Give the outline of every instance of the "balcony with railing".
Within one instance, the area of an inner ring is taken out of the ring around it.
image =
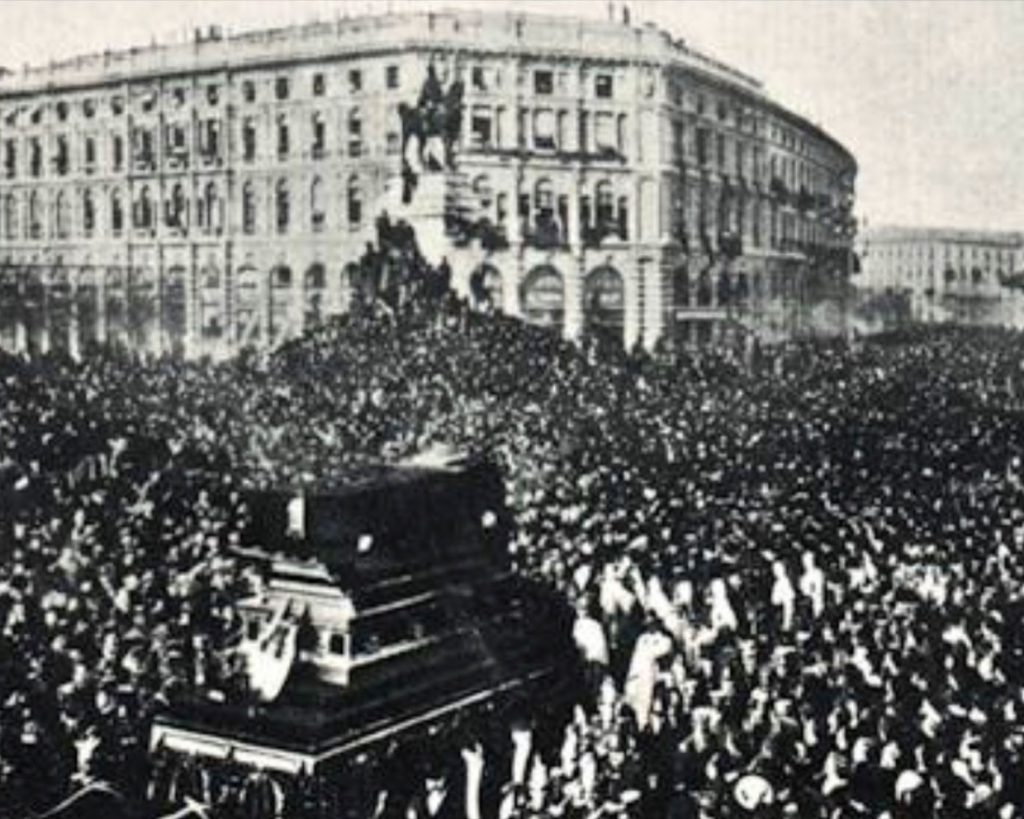
[[[605,219],[599,219],[592,225],[585,224],[581,226],[581,236],[583,247],[590,249],[599,248],[609,240],[616,241],[627,241],[628,235],[620,221],[609,218]]]
[[[563,249],[569,246],[567,233],[561,225],[551,216],[542,215],[535,218],[533,225],[523,231],[523,240],[525,244],[541,249]]]

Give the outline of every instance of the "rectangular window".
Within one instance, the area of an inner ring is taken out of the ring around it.
[[[594,130],[594,136],[596,147],[599,152],[618,151],[618,139],[616,125],[614,116],[610,113],[606,112],[602,112],[595,115]]]
[[[684,138],[683,124],[680,122],[672,122],[672,154],[674,163],[682,163],[684,159]]]
[[[361,195],[358,189],[353,188],[348,191],[347,214],[349,226],[356,226],[362,223],[362,202]]]
[[[287,156],[290,150],[289,129],[286,122],[280,121],[278,125],[278,140],[277,151],[279,159]]]
[[[541,150],[553,150],[555,147],[555,117],[554,112],[550,109],[540,109],[535,112],[534,117],[534,147]]]
[[[595,94],[597,98],[607,99],[613,97],[613,79],[612,75],[606,74],[600,74],[595,77]]]
[[[362,121],[357,112],[353,112],[350,116],[348,121],[349,137],[349,155],[352,157],[358,157],[362,155]]]
[[[42,170],[42,152],[40,140],[37,138],[32,138],[30,145],[30,172],[31,176],[37,178],[41,176]]]
[[[487,109],[478,109],[473,112],[471,123],[471,145],[475,148],[485,148],[490,146],[492,142],[492,119],[490,113]]]
[[[251,80],[247,80],[243,82],[242,89],[242,94],[244,102],[249,103],[253,103],[256,98],[256,91],[254,82]]]
[[[275,82],[275,95],[278,100],[285,100],[289,98],[290,88],[289,79],[286,77],[278,77]]]
[[[348,80],[350,92],[355,93],[362,90],[362,72],[358,69],[353,69],[348,72]]]
[[[202,142],[202,146],[201,150],[204,155],[204,158],[210,161],[216,160],[219,156],[219,148],[220,124],[218,120],[214,119],[208,119],[203,125],[201,132]]]
[[[390,65],[386,67],[386,87],[389,89],[397,89],[399,86],[399,67],[395,65]]]
[[[326,130],[324,121],[320,115],[316,114],[311,121],[312,137],[311,154],[314,159],[321,159],[325,151],[325,140]]]
[[[56,154],[54,158],[55,167],[58,175],[65,175],[69,169],[69,158],[67,138],[62,135],[57,137],[57,143]]]
[[[717,163],[720,168],[725,169],[726,163],[725,136],[719,133],[716,138],[716,153]]]
[[[255,159],[256,151],[256,131],[254,122],[248,118],[243,125],[242,137],[243,147],[243,159],[247,162],[251,162]]]
[[[6,179],[14,178],[16,173],[16,151],[14,139],[7,139],[4,144],[4,166]]]
[[[325,92],[325,79],[323,73],[317,73],[313,75],[312,84],[312,92],[314,96],[323,96]]]
[[[483,67],[479,66],[475,66],[472,68],[471,77],[472,87],[476,90],[483,91],[487,90],[484,71]]]
[[[708,160],[708,133],[706,129],[700,128],[697,132],[697,139],[696,143],[697,151],[697,158],[698,164],[703,165],[707,164]]]
[[[394,131],[389,131],[386,136],[386,150],[389,155],[396,155],[400,153],[401,145],[401,137],[399,133]]]
[[[553,93],[553,72],[546,70],[538,70],[534,72],[534,93],[540,95],[549,95]]]

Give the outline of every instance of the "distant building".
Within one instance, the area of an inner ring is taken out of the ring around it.
[[[859,251],[863,271],[852,280],[861,291],[906,297],[912,320],[928,323],[948,323],[1020,326],[1024,316],[1024,300],[1018,275],[1024,270],[1024,234],[1011,232],[880,226],[863,231],[859,239]]]
[[[649,346],[666,337],[692,345],[753,334],[768,340],[802,332],[805,308],[817,285],[849,273],[856,161],[845,148],[818,127],[774,102],[757,81],[696,51],[653,26],[506,13],[463,11],[364,17],[231,35],[213,29],[190,43],[88,55],[0,77],[0,346],[31,352],[112,342],[153,353],[226,354],[248,345],[271,346],[348,307],[351,265],[363,249],[403,165],[400,103],[415,104],[431,64],[446,88],[459,79],[466,89],[456,157],[463,209],[489,231],[450,248],[455,285],[466,292],[473,273],[504,312],[552,326],[571,339],[590,332]]]

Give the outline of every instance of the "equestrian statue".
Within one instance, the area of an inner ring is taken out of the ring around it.
[[[403,202],[410,201],[420,173],[426,171],[433,172],[455,168],[454,146],[458,141],[462,126],[464,85],[460,79],[453,80],[447,91],[442,90],[434,65],[430,64],[416,106],[400,103],[399,110],[402,124],[403,192]],[[416,148],[410,156],[410,147],[414,137],[416,141]]]

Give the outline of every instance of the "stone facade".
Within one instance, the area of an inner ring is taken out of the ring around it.
[[[813,283],[843,277],[849,270],[856,161],[834,138],[769,99],[758,82],[695,51],[654,26],[487,12],[427,12],[352,19],[226,36],[214,30],[190,43],[87,56],[0,76],[0,345],[30,352],[113,340],[143,351],[219,356],[249,345],[270,346],[347,307],[350,296],[349,267],[374,235],[374,223],[401,168],[400,103],[414,104],[430,63],[446,85],[459,77],[467,89],[457,159],[461,208],[489,226],[488,238],[453,243],[449,255],[458,288],[467,289],[471,273],[483,264],[486,284],[503,311],[557,326],[571,339],[588,330],[650,347],[663,337],[689,344],[753,334],[767,340],[799,333]]]
[[[1024,269],[1024,234],[1012,232],[881,226],[865,231],[858,241],[863,272],[853,280],[863,293],[905,297],[908,301],[910,318],[915,321],[929,323],[981,324],[1019,327],[1024,326],[1024,299],[1020,274]]]

